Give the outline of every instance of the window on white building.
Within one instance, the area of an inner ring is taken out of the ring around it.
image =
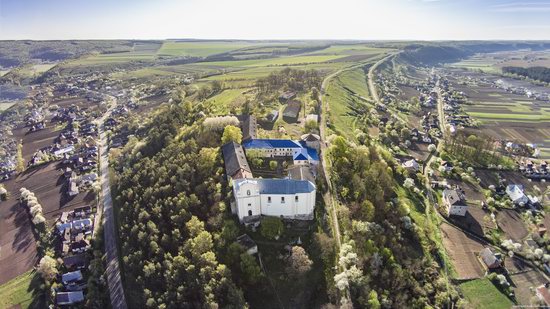
[[[268,196],[268,203],[271,203],[271,198],[272,197]]]
[[[295,196],[295,202],[298,202],[299,198],[298,196]]]
[[[281,203],[285,203],[285,197],[281,197]]]
[[[247,195],[251,195],[251,194],[250,190],[247,190]]]

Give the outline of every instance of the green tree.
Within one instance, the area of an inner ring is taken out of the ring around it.
[[[277,165],[277,161],[272,160],[272,161],[269,162],[269,165],[270,169],[274,171],[275,169],[276,171]]]
[[[304,132],[307,133],[317,132],[318,130],[318,125],[316,121],[312,120],[309,120],[305,122]]]
[[[376,291],[375,290],[371,290],[369,294],[367,303],[369,308],[372,309],[380,309],[381,307],[381,305],[378,299],[378,295]]]
[[[263,274],[255,258],[247,253],[242,253],[240,256],[241,260],[240,265],[243,276],[245,280],[248,284],[254,284],[259,282],[263,276]]]
[[[20,173],[21,171],[22,173],[25,169],[25,166],[23,157],[22,152],[22,141],[20,141],[17,146],[16,161],[16,171]]]
[[[222,140],[222,144],[225,144],[232,141],[237,143],[241,143],[242,139],[242,133],[241,129],[235,126],[229,125],[224,128],[224,133],[223,131],[221,142]]]
[[[269,239],[277,239],[282,235],[284,231],[284,227],[283,223],[281,219],[276,217],[264,217],[261,222],[260,231],[261,235]]]

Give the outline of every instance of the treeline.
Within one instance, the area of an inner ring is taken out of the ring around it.
[[[341,206],[339,211],[340,227],[347,240],[342,246],[339,256],[339,266],[345,270],[334,277],[336,287],[343,291],[349,290],[350,299],[354,308],[424,308],[429,307],[446,308],[458,299],[458,293],[453,289],[447,290],[446,281],[438,272],[439,265],[430,258],[430,252],[423,252],[416,226],[408,215],[413,203],[408,198],[397,195],[398,183],[402,181],[402,175],[397,172],[399,168],[394,164],[390,154],[374,146],[357,146],[347,143],[343,137],[335,138],[329,151],[332,164],[332,178],[336,186],[340,201],[347,206]]]
[[[468,135],[463,132],[457,132],[458,133],[453,135],[445,143],[445,152],[441,155],[445,159],[449,159],[448,155],[470,165],[481,167],[486,167],[492,165],[500,165],[504,163],[503,158],[498,151],[496,140],[489,136]]]
[[[119,236],[122,241],[122,261],[127,299],[130,308],[242,308],[246,306],[242,292],[234,283],[229,269],[218,261],[221,249],[228,243],[223,235],[224,217],[227,213],[225,199],[227,189],[224,183],[222,161],[217,146],[220,136],[212,136],[213,132],[204,132],[201,128],[199,117],[200,103],[193,108],[190,104],[178,103],[162,111],[152,122],[149,138],[144,142],[130,142],[122,154],[124,158],[119,164],[124,166],[117,175],[115,203],[119,210]]]
[[[550,44],[546,43],[532,42],[473,42],[464,41],[466,42],[448,43],[439,44],[437,43],[415,44],[411,44],[405,47],[403,52],[398,55],[400,59],[415,65],[435,65],[443,63],[455,62],[478,53],[486,53],[502,51],[523,49],[542,50],[550,48]]]
[[[314,87],[320,89],[322,81],[322,77],[317,70],[300,70],[288,68],[270,73],[267,77],[257,79],[256,84],[258,91],[261,95],[271,94],[282,89],[286,90],[301,91],[308,90]]]
[[[507,66],[502,68],[503,73],[505,73],[517,75],[548,83],[550,83],[550,68],[542,67],[530,67],[526,68],[520,67]]]

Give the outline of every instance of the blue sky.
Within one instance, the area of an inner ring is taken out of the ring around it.
[[[283,0],[274,1],[252,0],[85,0],[0,0],[0,39],[154,39],[177,38],[232,39],[376,39],[428,40],[477,39],[541,39],[550,40],[550,0],[503,1],[491,0]]]

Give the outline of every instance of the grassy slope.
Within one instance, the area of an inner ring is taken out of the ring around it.
[[[487,279],[483,278],[467,282],[460,285],[461,290],[468,301],[470,305],[470,308],[489,309],[503,309],[512,307],[513,303],[504,295]]]
[[[369,98],[369,92],[365,74],[361,68],[355,68],[357,69],[348,70],[343,72],[332,80],[328,85],[326,91],[330,108],[330,119],[335,129],[340,133],[347,137],[352,137],[354,129],[355,116],[350,115],[351,110],[348,105],[354,100],[359,103],[361,101],[357,98],[353,97],[344,87],[346,87],[356,94],[364,97]]]

